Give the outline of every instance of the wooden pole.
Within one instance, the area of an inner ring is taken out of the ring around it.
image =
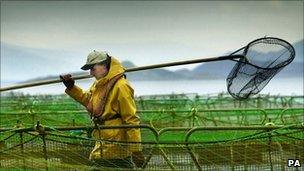
[[[229,60],[244,58],[244,56],[242,55],[230,55],[228,56],[224,56],[207,58],[190,60],[173,62],[169,63],[158,64],[145,66],[139,67],[130,68],[126,69],[126,72],[132,72],[146,70],[159,68],[175,66],[182,65],[192,64],[206,62],[218,61],[225,60]],[[40,81],[33,82],[15,85],[2,88],[0,88],[0,92],[4,92],[5,91],[18,89],[30,87],[45,85],[57,83],[62,82],[62,80],[58,78],[59,79],[52,79]],[[85,75],[81,75],[73,76],[73,79],[76,80],[91,78],[92,76],[88,74],[83,74]]]

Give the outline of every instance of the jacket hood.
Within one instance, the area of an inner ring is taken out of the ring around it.
[[[112,57],[111,56],[110,70],[109,70],[107,75],[106,76],[95,81],[95,84],[98,85],[102,85],[106,83],[114,77],[125,72],[125,70],[126,70],[116,58]]]

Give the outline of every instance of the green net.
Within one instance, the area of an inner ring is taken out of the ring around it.
[[[128,166],[134,166],[133,160],[129,157],[116,160],[105,159],[100,161],[94,161],[88,160],[96,142],[100,142],[105,146],[114,146],[120,149],[117,155],[123,156],[131,151],[134,144],[141,145],[145,158],[144,169],[149,170],[289,170],[287,159],[295,159],[304,160],[304,133],[303,129],[304,115],[303,96],[275,96],[263,95],[244,101],[237,101],[225,94],[203,96],[195,94],[186,94],[174,95],[170,94],[161,96],[144,96],[136,98],[137,112],[141,119],[141,123],[146,125],[141,127],[142,143],[109,141],[111,140],[94,139],[91,134],[93,129],[86,110],[77,103],[66,96],[1,96],[0,135],[0,170],[90,170],[94,169],[109,170],[128,170],[125,168],[121,169],[116,167],[123,165]],[[38,121],[40,129],[35,129]]]
[[[267,169],[276,170],[287,169],[287,159],[304,159],[304,135],[302,126],[276,127],[269,128],[270,127],[200,127],[194,128],[189,131],[181,130],[166,130],[165,132],[175,131],[179,132],[179,138],[168,141],[156,136],[153,140],[143,136],[143,140],[140,144],[143,148],[145,159],[144,168],[148,170],[233,170],[263,170]],[[30,129],[1,131],[1,146],[0,150],[1,156],[1,169],[12,169],[55,170],[75,170],[75,168],[82,170],[87,170],[96,167],[89,159],[89,155],[96,141],[102,142],[105,145],[113,145],[121,147],[120,153],[124,153],[129,149],[125,147],[135,143],[127,142],[120,142],[105,140],[96,140],[91,138],[86,133],[77,136],[71,135],[71,131],[75,131],[75,128],[66,128],[63,130],[59,128],[45,129],[45,132],[38,132]],[[118,161],[108,159],[109,163],[113,162],[111,167],[102,165],[98,165],[99,169],[112,169],[119,165]],[[88,128],[76,129],[86,132]],[[166,135],[163,131],[162,136]]]

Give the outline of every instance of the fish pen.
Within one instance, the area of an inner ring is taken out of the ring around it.
[[[290,170],[287,166],[287,159],[295,159],[304,160],[304,139],[303,126],[261,126],[229,127],[225,126],[209,127],[177,127],[165,128],[158,131],[147,125],[140,125],[139,127],[143,133],[143,140],[140,144],[143,150],[146,159],[142,169],[149,170],[267,170]],[[91,162],[88,158],[90,152],[96,140],[105,146],[114,144],[120,148],[122,153],[129,149],[125,147],[132,147],[132,142],[118,142],[107,140],[97,140],[90,137],[90,132],[94,127],[38,127],[33,128],[1,129],[1,170],[26,170],[30,169],[37,170],[76,170],[87,170],[91,168]],[[107,127],[100,127],[97,129],[123,129],[127,126],[109,126]],[[72,134],[74,131],[83,133],[76,135]],[[169,135],[172,138],[161,138]],[[102,168],[110,170],[112,168]]]
[[[124,125],[120,126],[93,126],[85,108],[66,96],[62,95],[43,96],[13,95],[1,97],[0,154],[0,170],[87,170],[94,169],[89,156],[96,142],[106,146],[115,146],[120,149],[121,154],[115,155],[123,155],[134,146],[139,145],[142,149],[145,157],[145,161],[142,170],[293,170],[287,166],[287,159],[297,159],[304,162],[304,115],[303,96],[272,96],[262,95],[253,97],[247,100],[238,101],[230,98],[224,94],[215,96],[211,95],[204,96],[195,94],[168,94],[136,97],[137,112],[141,120],[141,126]],[[107,130],[126,129],[131,127],[141,129],[142,142],[122,142],[92,138],[93,129]],[[101,167],[95,169],[108,170],[113,170],[113,167]]]

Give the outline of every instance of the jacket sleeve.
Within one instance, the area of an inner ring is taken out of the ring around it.
[[[138,125],[140,124],[140,120],[139,116],[136,113],[136,107],[134,99],[134,92],[132,88],[127,84],[124,84],[119,86],[118,93],[119,111],[121,115],[123,123],[129,125]],[[127,132],[127,141],[134,142],[141,142],[141,136],[140,129],[138,128],[130,128],[132,129],[127,129],[126,134]],[[140,144],[132,144],[130,150],[133,152],[142,150]]]
[[[82,104],[82,105],[86,107],[88,104],[91,94],[92,93],[87,92],[83,90],[79,87],[75,85],[70,89],[71,90],[67,89],[65,91],[66,93],[78,102]]]

